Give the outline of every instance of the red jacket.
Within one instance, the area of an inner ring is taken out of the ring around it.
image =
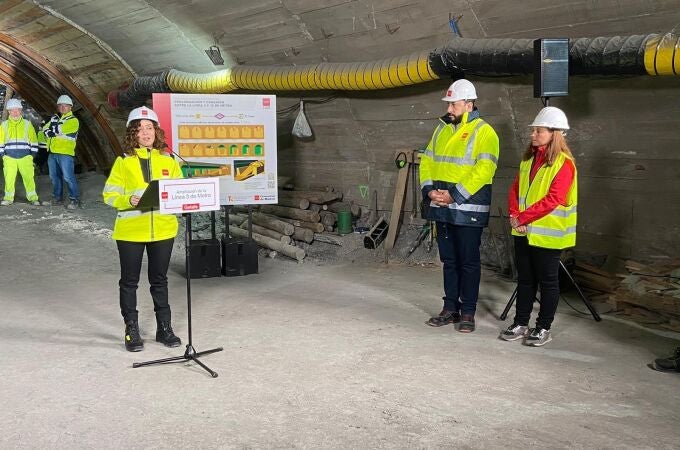
[[[508,194],[508,207],[510,216],[518,219],[520,225],[526,225],[535,221],[545,216],[550,213],[559,205],[568,206],[566,202],[567,195],[573,181],[575,173],[575,169],[572,161],[567,159],[562,167],[555,177],[547,195],[543,198],[529,207],[523,212],[519,212],[519,173],[515,178]],[[534,147],[534,157],[530,174],[530,182],[532,182],[538,170],[545,162],[545,150],[546,146],[538,147]]]

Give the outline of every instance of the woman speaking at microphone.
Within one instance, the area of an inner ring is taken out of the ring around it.
[[[543,346],[552,339],[550,331],[559,300],[559,266],[562,249],[574,246],[576,241],[577,201],[577,179],[574,158],[566,142],[564,134],[569,127],[566,115],[557,107],[545,107],[538,114],[531,125],[531,143],[525,152],[516,178],[509,192],[509,203],[510,223],[513,230],[516,262],[518,273],[516,312],[513,324],[501,332],[500,338],[510,341],[524,338],[524,344],[532,346]],[[527,328],[539,284],[541,293],[539,312],[535,328]]]
[[[139,328],[136,293],[140,276],[143,254],[146,249],[148,261],[148,277],[157,323],[156,340],[168,347],[178,347],[182,342],[174,333],[171,326],[171,312],[168,300],[167,274],[175,236],[179,230],[176,215],[159,214],[155,209],[136,209],[144,190],[152,180],[182,178],[179,164],[171,157],[158,151],[166,146],[164,132],[160,129],[157,114],[145,106],[132,110],[128,116],[123,156],[116,159],[106,182],[103,192],[104,202],[118,210],[112,236],[116,241],[119,252],[121,275],[119,283],[121,313],[125,323],[125,349],[134,352],[144,350]]]

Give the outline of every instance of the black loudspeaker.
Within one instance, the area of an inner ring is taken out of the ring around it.
[[[233,239],[222,239],[222,275],[229,277],[234,276],[239,276],[258,273],[258,246],[256,242],[252,241],[241,241]]]
[[[569,39],[565,38],[552,38],[548,39],[538,39],[534,40],[534,98],[546,97],[567,96],[569,85]]]
[[[192,240],[190,244],[190,263],[191,279],[200,278],[219,277],[221,274],[220,259],[220,241],[216,239],[208,239],[206,240]]]

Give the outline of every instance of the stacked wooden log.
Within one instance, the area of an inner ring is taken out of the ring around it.
[[[359,206],[351,203],[342,202],[342,192],[335,192],[330,188],[326,190],[279,191],[279,203],[275,205],[262,205],[253,207],[253,239],[261,246],[298,260],[302,261],[306,255],[304,249],[300,248],[300,243],[311,244],[316,240],[322,242],[338,245],[342,245],[342,241],[332,236],[337,224],[337,212],[344,209],[352,211],[354,217],[358,217],[361,212]],[[230,226],[230,233],[235,236],[243,236],[243,232],[247,233],[247,209],[243,207],[234,207],[232,216],[238,222],[239,226]]]
[[[624,276],[620,284],[609,297],[609,301],[620,313],[630,317],[634,321],[659,328],[680,332],[680,260],[669,260],[647,264],[630,260],[625,263],[629,274]]]
[[[581,288],[585,288],[603,293],[613,293],[617,288],[621,280],[616,275],[583,262],[577,260],[572,273],[574,278]]]

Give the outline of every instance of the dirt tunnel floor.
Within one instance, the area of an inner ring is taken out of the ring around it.
[[[677,335],[662,335],[609,317],[599,324],[562,306],[554,324],[554,340],[542,349],[496,339],[502,324],[497,319],[514,286],[485,271],[480,296],[477,331],[466,336],[450,327],[432,328],[423,323],[441,308],[441,272],[437,267],[370,264],[318,265],[260,258],[260,274],[245,277],[193,280],[193,343],[199,351],[222,345],[225,351],[204,357],[202,361],[220,374],[215,380],[193,362],[131,369],[132,362],[182,355],[184,348],[168,349],[154,342],[153,307],[143,275],[139,293],[140,322],[146,343],[144,352],[132,354],[124,351],[117,293],[118,261],[114,242],[109,238],[113,215],[93,192],[85,197],[85,209],[71,213],[59,208],[41,208],[18,204],[0,210],[0,339],[0,397],[5,405],[0,412],[0,448],[517,448],[531,446],[597,448],[673,448],[680,440],[680,375],[651,371],[646,364],[678,345]],[[187,317],[182,251],[176,247],[169,277],[174,330],[186,341]]]

